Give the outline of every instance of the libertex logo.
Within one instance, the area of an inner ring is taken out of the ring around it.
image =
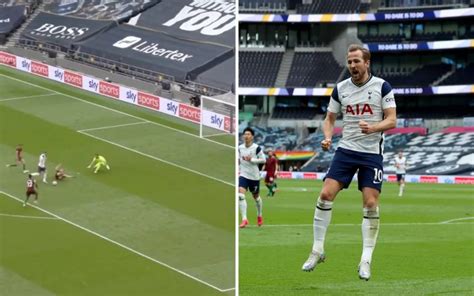
[[[194,56],[189,54],[183,53],[176,49],[174,50],[160,47],[160,44],[155,42],[151,42],[144,40],[142,42],[142,38],[134,36],[128,36],[116,42],[112,46],[122,49],[130,48],[135,51],[142,53],[160,57],[174,61],[184,63],[188,59],[192,58]]]
[[[128,36],[114,43],[113,46],[121,49],[128,48],[132,46],[138,42],[141,41],[141,38],[133,36]]]

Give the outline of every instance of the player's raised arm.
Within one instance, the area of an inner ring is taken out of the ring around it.
[[[262,149],[257,149],[257,153],[256,157],[251,158],[250,161],[251,163],[256,164],[264,164],[266,160],[265,156]],[[261,151],[258,151],[259,150]]]
[[[96,157],[94,156],[91,162],[87,167],[87,168],[91,168],[91,166],[95,163],[96,159]]]

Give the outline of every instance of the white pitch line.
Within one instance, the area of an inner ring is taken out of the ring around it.
[[[474,217],[462,217],[464,218],[459,218],[443,221],[439,223],[442,224],[449,224],[447,223],[454,224],[449,222],[453,222],[456,221],[469,220],[473,220],[474,218]]]
[[[203,139],[197,135],[190,133],[162,124],[152,121],[124,112],[111,108],[95,103],[70,95],[60,92],[55,91],[55,90],[22,80],[2,74],[0,76],[1,76],[23,83],[42,89],[52,91],[70,98],[76,100],[108,110],[114,112],[147,122],[181,133],[203,140],[229,148],[234,149],[236,147],[208,139],[203,137]],[[100,96],[100,94],[95,94]]]
[[[468,223],[464,222],[456,223],[448,223],[444,222],[434,222],[416,223],[418,222],[410,223],[385,223],[381,222],[380,225],[381,227],[388,226],[403,226],[424,225],[451,225],[470,224],[474,224],[474,223]],[[312,224],[265,224],[262,226],[263,228],[268,227],[309,227],[314,225]],[[329,227],[334,226],[361,226],[361,224],[353,223],[355,224],[346,224],[342,223],[340,224],[330,224]],[[250,227],[256,227],[258,226],[250,225]]]
[[[180,165],[151,155],[117,143],[109,140],[104,139],[100,137],[89,134],[86,132],[77,131],[80,133],[96,139],[110,144],[121,148],[141,155],[152,159],[160,161],[169,165],[174,166],[187,171],[197,174],[202,176],[222,183],[230,186],[234,186],[234,184],[226,181],[206,174],[186,167]]]
[[[114,125],[108,126],[99,127],[86,129],[78,130],[78,132],[83,132],[96,130],[100,130],[116,128],[120,127],[136,125],[141,124],[147,124],[150,122],[144,121],[139,121],[141,122],[137,122],[125,124]]]
[[[34,95],[30,96],[16,97],[10,98],[0,99],[0,102],[8,101],[19,100],[33,98],[41,97],[45,97],[59,94],[55,92],[55,93],[44,94],[40,95]]]
[[[227,133],[217,133],[219,134],[214,134],[206,136],[202,136],[205,138],[208,138],[220,136],[225,135],[230,135]]]
[[[234,288],[221,289],[207,282],[169,265],[163,262],[153,258],[118,242],[96,232],[73,222],[62,217],[47,210],[35,205],[30,204],[28,205],[32,207],[47,214],[65,222],[101,238],[111,243],[121,247],[129,251],[138,255],[172,270],[207,286],[222,292],[233,290]],[[23,200],[15,196],[1,190],[0,189],[0,193],[1,193],[13,199],[23,203]]]
[[[0,213],[0,216],[10,217],[17,218],[35,219],[52,220],[58,220],[58,219],[54,217],[36,216],[34,216],[18,215],[12,214]]]

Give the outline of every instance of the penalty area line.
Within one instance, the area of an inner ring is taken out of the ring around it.
[[[77,130],[77,132],[84,132],[89,131],[100,130],[111,129],[121,127],[130,126],[142,124],[147,124],[151,122],[145,121],[138,121],[140,122],[136,122],[124,124],[115,125],[98,127],[94,128],[90,128],[86,129]]]
[[[59,220],[59,219],[55,217],[37,216],[22,215],[10,214],[4,213],[0,213],[0,216],[16,218],[31,219],[51,220]]]
[[[180,165],[149,154],[140,151],[120,144],[100,137],[82,131],[78,131],[79,133],[110,144],[119,147],[128,151],[133,152],[146,157],[162,162],[167,164],[184,170],[219,182],[230,186],[234,186],[234,184],[226,181],[206,174],[186,167]]]
[[[58,95],[58,93],[56,92],[52,93],[47,93],[49,94],[36,95],[28,96],[16,97],[10,98],[0,99],[0,102],[8,101],[19,100],[32,98],[45,97],[54,95]]]
[[[57,219],[74,226],[80,229],[96,236],[125,249],[135,254],[147,259],[187,277],[207,286],[212,288],[220,292],[224,292],[236,289],[232,288],[223,289],[209,283],[185,272],[163,262],[149,256],[118,242],[96,232],[51,212],[38,206],[29,204],[31,205],[28,206],[32,207]],[[2,190],[0,190],[0,194],[1,193],[13,199],[23,203],[23,200],[17,197]]]

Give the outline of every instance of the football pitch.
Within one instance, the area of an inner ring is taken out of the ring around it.
[[[407,184],[404,197],[398,198],[398,186],[393,183],[385,183],[381,197],[380,214],[381,223],[379,236],[372,263],[372,277],[368,282],[359,280],[357,270],[362,248],[361,229],[362,211],[361,194],[354,185],[339,194],[334,204],[331,225],[328,229],[325,245],[326,262],[319,264],[313,272],[306,273],[301,271],[301,266],[307,258],[312,246],[312,223],[316,199],[322,186],[322,181],[292,180],[278,180],[279,192],[272,198],[264,198],[263,215],[266,223],[260,228],[256,227],[255,206],[251,197],[247,196],[250,227],[239,231],[239,294],[243,295],[474,295],[474,187],[470,185],[430,184]],[[268,189],[261,183],[261,197],[265,196]]]
[[[200,138],[198,126],[144,109],[0,66],[0,295],[233,295],[235,286],[235,141],[233,136],[218,136],[206,139]],[[15,160],[15,146],[20,143],[24,145],[24,157],[29,170],[36,171],[39,153],[46,151],[49,184],[43,184],[38,176],[39,204],[24,208],[21,203],[26,190],[26,176],[20,167],[5,167]],[[96,152],[106,157],[112,170],[95,173],[87,167]],[[60,163],[73,177],[52,186],[54,167]]]

